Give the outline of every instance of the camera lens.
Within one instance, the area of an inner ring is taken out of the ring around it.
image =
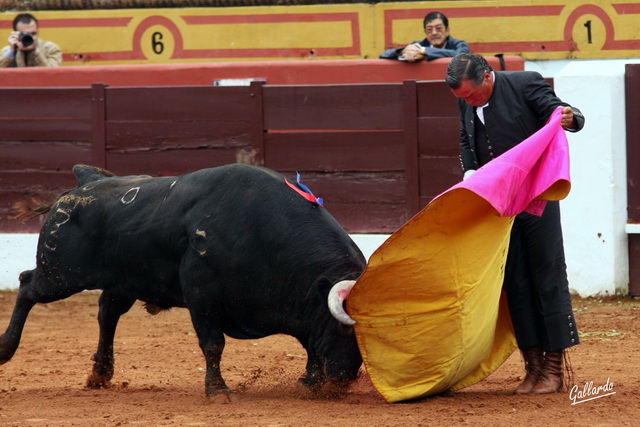
[[[24,47],[28,47],[32,45],[34,42],[33,36],[31,34],[23,32],[20,36],[20,40],[22,44]]]

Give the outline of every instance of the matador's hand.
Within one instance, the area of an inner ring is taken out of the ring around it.
[[[561,126],[565,129],[570,128],[573,122],[574,116],[573,112],[571,108],[572,107],[564,107],[562,111],[562,113]]]

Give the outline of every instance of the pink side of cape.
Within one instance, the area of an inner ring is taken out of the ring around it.
[[[479,169],[466,180],[452,187],[448,191],[460,188],[470,190],[485,199],[503,216],[512,216],[524,211],[541,216],[547,201],[535,199],[557,182],[563,180],[570,182],[570,174],[568,144],[564,129],[560,125],[562,114],[562,107],[558,107],[554,112],[545,126],[521,143]]]

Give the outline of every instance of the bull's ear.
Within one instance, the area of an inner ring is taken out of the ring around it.
[[[82,186],[88,183],[109,177],[115,176],[113,173],[104,169],[93,166],[78,164],[73,167],[73,172],[76,177],[79,186]]]
[[[321,278],[318,282],[316,288],[318,292],[318,293],[322,298],[326,298],[330,290],[333,285],[329,280],[325,278]]]
[[[305,299],[313,301],[314,305],[319,304],[326,304],[327,297],[332,285],[328,279],[324,278],[319,278],[310,286],[305,297]]]

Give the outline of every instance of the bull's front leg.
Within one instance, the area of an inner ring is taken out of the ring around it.
[[[92,371],[87,380],[87,387],[92,388],[99,388],[107,386],[113,376],[114,370],[114,352],[113,347],[116,329],[119,320],[122,315],[129,311],[136,300],[135,298],[116,295],[105,290],[101,295],[99,301],[99,310],[98,319],[100,331],[99,341],[97,350],[93,357],[94,363]]]
[[[4,334],[0,335],[0,365],[10,361],[19,346],[22,334],[26,320],[30,311],[35,306],[36,302],[28,296],[28,291],[22,288],[19,292],[9,324]]]
[[[307,360],[305,374],[299,380],[308,390],[313,392],[319,389],[325,381],[325,377],[323,369],[323,364],[320,358],[316,356],[313,352],[307,350]]]
[[[0,335],[0,365],[10,361],[19,346],[25,323],[29,313],[36,303],[44,303],[54,301],[65,297],[64,295],[58,296],[52,287],[48,286],[48,282],[44,282],[40,290],[36,285],[36,276],[37,270],[22,271],[19,277],[20,285],[16,301],[10,322],[4,334]]]

